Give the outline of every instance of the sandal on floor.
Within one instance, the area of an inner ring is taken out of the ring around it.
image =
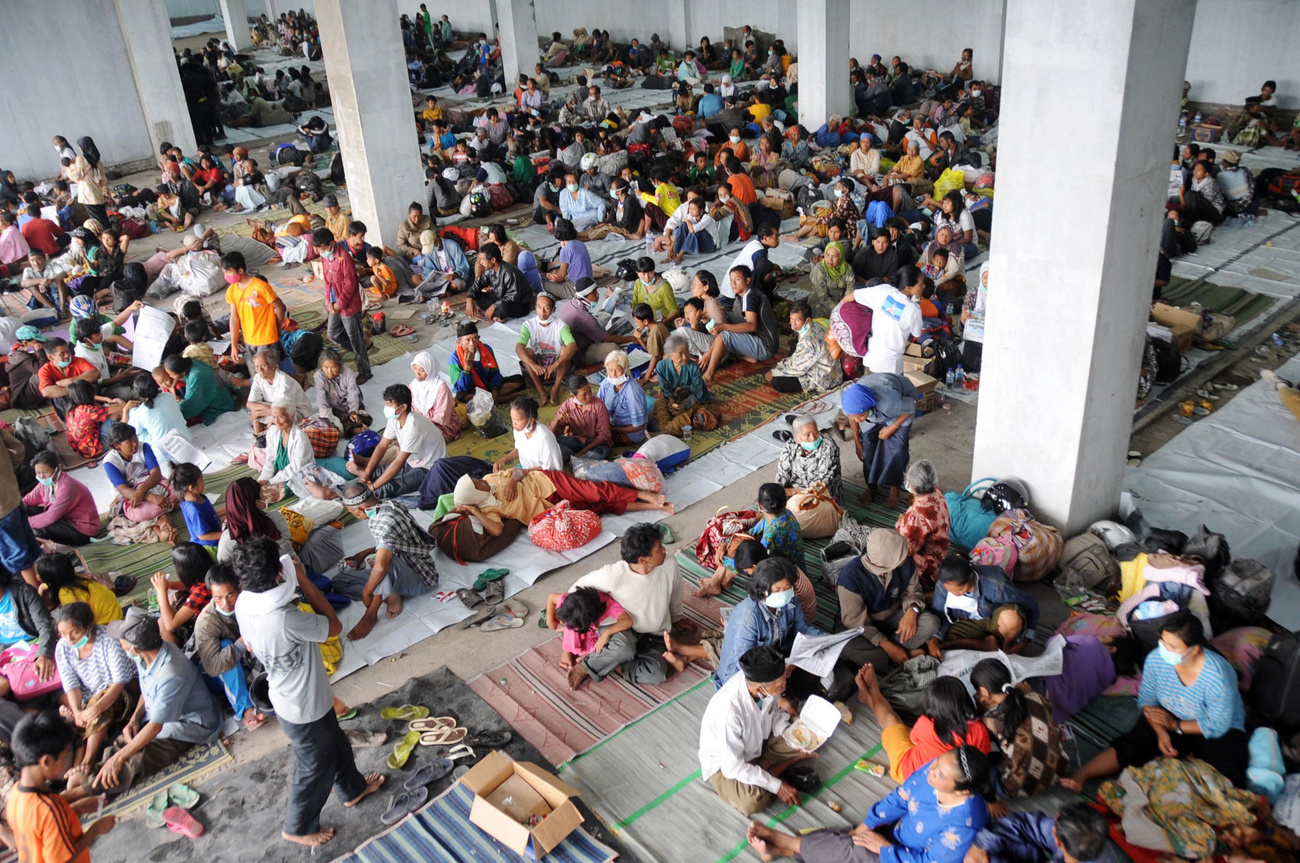
[[[464,604],[466,608],[472,610],[484,604],[484,598],[477,592],[469,588],[460,588],[455,591],[456,597]]]
[[[446,758],[441,758],[419,768],[404,784],[403,788],[408,791],[412,791],[418,788],[427,786],[438,781],[448,775],[454,767],[454,762]]]
[[[409,804],[411,800],[410,792],[402,791],[390,797],[388,809],[381,814],[379,819],[384,826],[393,826],[409,814]]]
[[[468,736],[468,729],[463,727],[453,727],[451,728],[442,728],[424,733],[419,738],[420,745],[427,746],[449,746],[460,743]]]
[[[494,632],[519,628],[524,625],[524,620],[520,617],[516,617],[506,614],[500,614],[486,622],[480,627],[481,631],[486,632]]]
[[[403,720],[407,721],[427,718],[430,714],[429,708],[421,705],[403,705],[383,708],[380,713],[381,718],[385,720]]]
[[[168,787],[167,796],[171,804],[186,810],[193,809],[200,801],[199,793],[186,784],[178,782]]]
[[[450,749],[445,757],[449,761],[455,761],[463,758],[472,759],[476,757],[473,749],[466,744],[462,743]]]
[[[497,749],[507,746],[513,739],[512,733],[508,731],[484,731],[468,737],[462,742],[467,746],[474,746],[491,749]]]
[[[488,583],[483,592],[483,597],[485,602],[490,605],[498,605],[502,603],[505,598],[505,586],[503,581],[498,580]]]
[[[351,708],[343,714],[336,714],[336,721],[341,722],[348,721],[355,718],[358,715],[357,708]]]
[[[460,625],[461,630],[478,628],[484,622],[496,616],[499,607],[495,605],[484,605],[472,616]]]
[[[163,812],[169,807],[168,794],[164,791],[156,794],[152,797],[151,801],[144,814],[145,821],[148,826],[156,828],[161,828],[167,826],[163,817]]]
[[[401,338],[412,334],[416,331],[412,327],[405,325],[398,325],[391,328],[388,332],[390,336]]]
[[[163,811],[162,816],[164,822],[169,829],[174,832],[192,839],[200,838],[205,832],[204,826],[199,822],[186,810],[178,806],[172,806]]]
[[[420,742],[420,732],[411,731],[406,734],[395,746],[386,763],[390,769],[400,769],[404,767],[415,747]]]
[[[457,722],[451,717],[430,717],[413,720],[408,725],[409,730],[423,732],[437,730],[443,728],[454,728]]]
[[[388,740],[388,734],[381,732],[373,732],[357,729],[346,731],[345,735],[353,746],[357,748],[373,748],[381,746]]]
[[[472,588],[477,591],[484,591],[488,584],[494,582],[498,581],[510,573],[509,569],[501,568],[491,568],[484,571],[477,576]]]
[[[502,612],[510,616],[526,620],[529,613],[528,607],[520,600],[514,598],[505,601],[501,608]]]

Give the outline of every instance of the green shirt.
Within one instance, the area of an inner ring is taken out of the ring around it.
[[[679,313],[677,303],[671,287],[666,280],[661,279],[653,289],[646,285],[639,278],[634,285],[632,304],[647,303],[655,313],[658,320],[675,320]]]
[[[236,407],[229,391],[216,377],[215,371],[209,366],[199,361],[192,361],[190,370],[187,375],[185,397],[179,406],[183,417],[187,420],[199,415],[205,425],[211,425],[222,413],[234,411]]]

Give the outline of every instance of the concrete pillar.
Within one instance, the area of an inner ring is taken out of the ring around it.
[[[394,246],[397,228],[412,201],[425,202],[423,173],[400,32],[397,0],[370,0],[362,4],[351,0],[317,0],[316,9],[325,68],[332,97],[336,127],[347,183],[347,190],[354,216],[369,227],[368,241]]]
[[[231,46],[236,52],[245,51],[252,46],[251,31],[248,22],[245,0],[220,0],[220,7],[225,23],[227,38]]]
[[[171,24],[163,0],[116,0],[115,5],[138,93],[154,151],[164,142],[171,142],[187,153],[195,153],[197,146],[188,108],[173,53]]]
[[[853,106],[849,77],[849,0],[798,0],[796,21],[800,47],[798,54],[799,64],[798,111],[800,123],[808,129],[815,129],[825,123],[831,115],[848,116]]]
[[[1193,0],[1007,0],[997,198],[993,227],[992,262],[973,471],[975,476],[1016,477],[1029,485],[1035,515],[1072,535],[1115,511],[1128,444],[1161,224],[1171,141],[1196,4]],[[1069,218],[1052,218],[1045,210],[1045,167],[1049,164],[1087,166],[1071,173]]]
[[[507,93],[512,92],[520,73],[532,75],[541,55],[533,0],[497,0],[496,10],[501,42],[504,78]]]
[[[666,17],[666,37],[669,45],[673,47],[679,56],[686,50],[694,49],[700,43],[698,38],[692,39],[690,16],[690,0],[666,0],[663,4],[663,12]]]

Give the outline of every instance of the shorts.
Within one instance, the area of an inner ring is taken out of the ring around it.
[[[752,333],[741,333],[725,330],[722,334],[724,344],[729,352],[757,360],[766,360],[772,356],[772,350],[765,344],[761,338]]]
[[[31,528],[24,507],[20,504],[15,510],[0,520],[0,564],[12,573],[18,573],[33,566],[36,559],[40,554],[40,547]]]

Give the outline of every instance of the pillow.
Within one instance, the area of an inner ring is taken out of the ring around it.
[[[1210,644],[1224,656],[1237,672],[1239,680],[1239,689],[1244,692],[1249,690],[1254,670],[1258,661],[1262,656],[1271,638],[1269,630],[1259,627],[1239,627],[1223,633],[1210,640]]]

